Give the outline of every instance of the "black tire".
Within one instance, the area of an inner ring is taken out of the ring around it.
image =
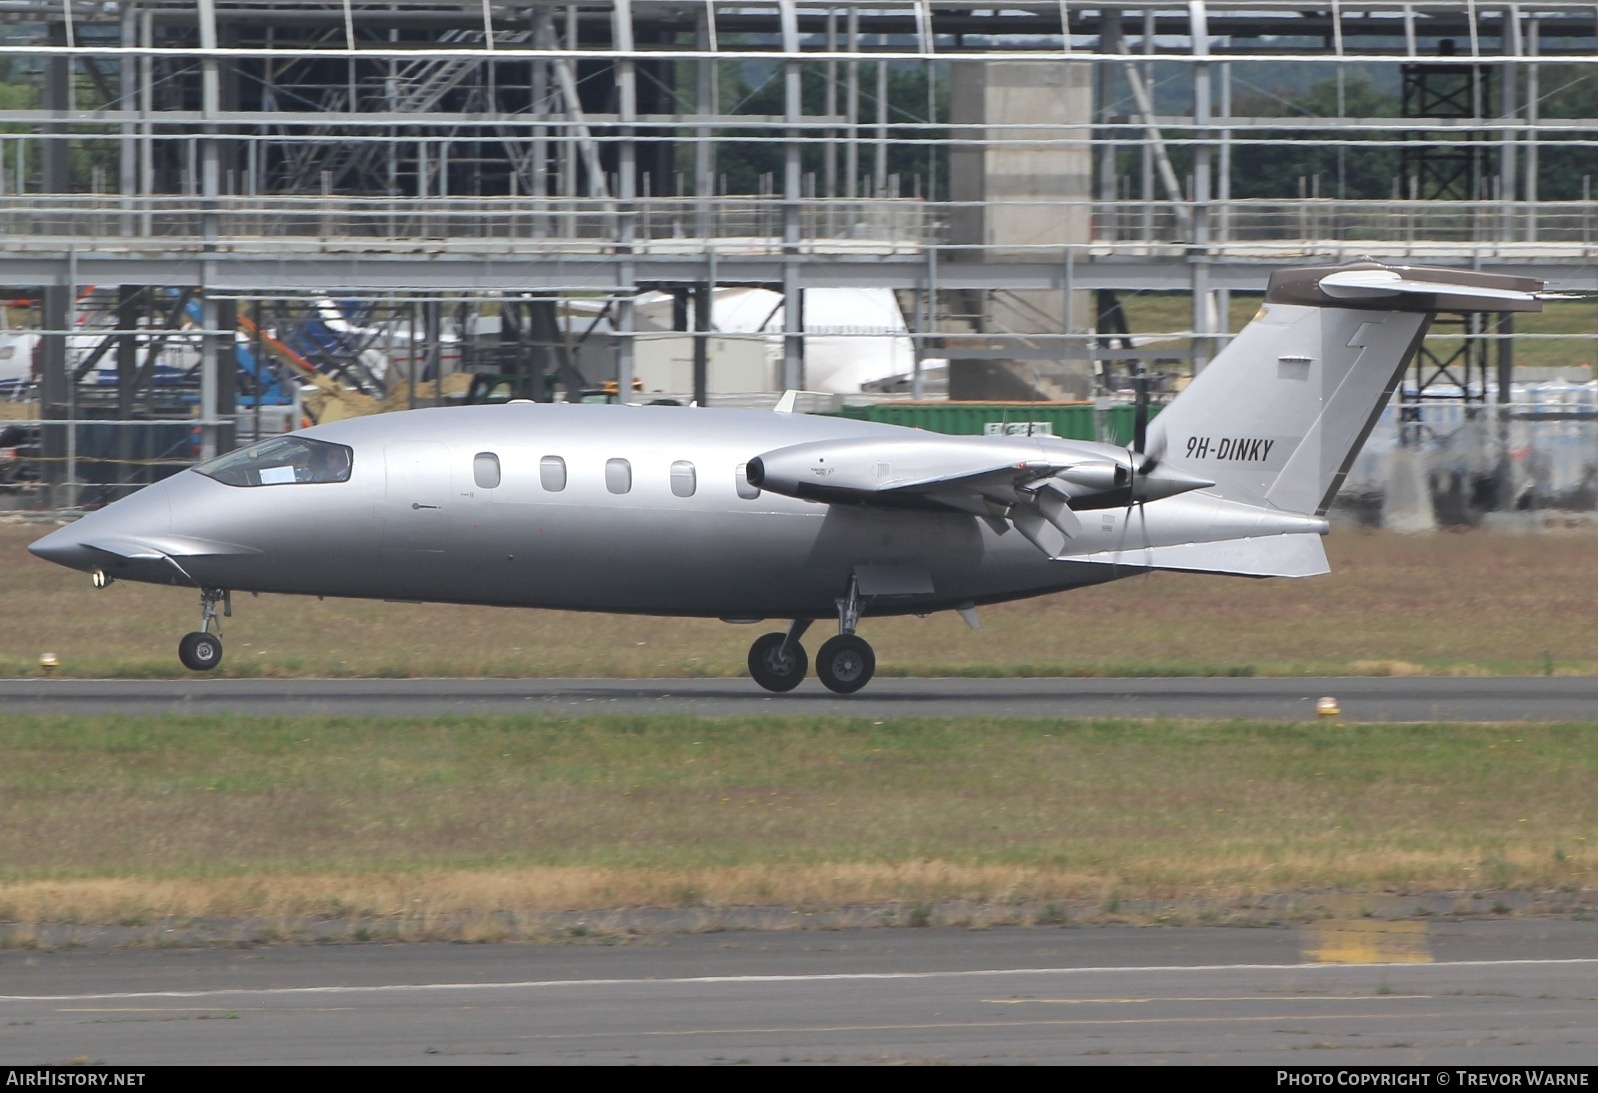
[[[850,694],[864,687],[873,677],[875,669],[875,657],[871,646],[863,639],[855,635],[839,635],[828,640],[818,652],[816,665],[818,678],[828,689],[840,694]]]
[[[754,680],[766,690],[778,693],[790,691],[802,682],[809,670],[809,657],[802,645],[796,641],[788,646],[788,655],[782,656],[781,651],[787,637],[782,633],[771,633],[762,636],[753,643],[748,656],[749,671]]]
[[[221,663],[223,656],[223,647],[219,638],[211,634],[203,632],[191,632],[183,637],[179,646],[179,657],[182,664],[187,668],[194,671],[209,671]]]

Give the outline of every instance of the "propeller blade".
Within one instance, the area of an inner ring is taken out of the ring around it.
[[[1141,461],[1137,466],[1137,474],[1144,475],[1153,471],[1164,458],[1167,445],[1166,431],[1156,423],[1152,432],[1152,438],[1147,441],[1147,446],[1141,450],[1142,454]]]
[[[1144,451],[1147,445],[1147,432],[1149,421],[1149,395],[1152,378],[1140,369],[1133,379],[1135,399],[1134,433],[1132,443],[1133,450]]]
[[[1145,566],[1152,566],[1152,543],[1148,531],[1146,502],[1138,505],[1142,537],[1145,554]]]

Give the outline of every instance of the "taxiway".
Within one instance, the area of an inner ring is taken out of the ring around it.
[[[68,951],[0,954],[0,1052],[13,1065],[87,1059],[112,1065],[276,1063],[831,1063],[835,1062],[1216,1063],[1288,1065],[1586,1065],[1598,1050],[1598,1005],[1592,995],[1598,925],[1567,920],[1429,922],[1399,961],[1322,963],[1306,930],[1059,928],[691,934],[600,944],[278,946],[254,949]]]
[[[423,716],[462,714],[765,716],[952,717],[1093,717],[1314,720],[1319,697],[1336,697],[1344,721],[1387,722],[1583,721],[1598,715],[1598,677],[1350,677],[1346,678],[1175,678],[877,679],[868,690],[849,696],[832,695],[812,679],[790,694],[770,695],[747,680],[487,679],[217,679],[136,680],[0,679],[0,708],[12,712],[59,714],[247,713],[268,715]]]

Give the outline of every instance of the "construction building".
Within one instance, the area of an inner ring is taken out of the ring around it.
[[[712,357],[750,352],[717,326],[714,298],[733,289],[770,291],[768,389],[807,387],[807,292],[891,291],[903,326],[863,332],[911,346],[899,388],[925,398],[935,377],[956,398],[1086,398],[1127,387],[1148,372],[1199,369],[1233,331],[1229,294],[1257,292],[1278,266],[1371,257],[1470,266],[1544,278],[1567,290],[1598,290],[1589,188],[1571,189],[1598,140],[1598,121],[1571,115],[1560,95],[1598,61],[1598,8],[1576,3],[1383,2],[1093,3],[812,2],[445,0],[2,0],[0,57],[0,290],[32,308],[34,341],[7,416],[37,424],[38,502],[71,508],[91,483],[104,499],[149,477],[135,469],[207,456],[275,423],[308,382],[407,407],[447,397],[450,372],[508,375],[528,398],[575,397],[611,382],[624,399],[651,353],[681,354],[697,400],[714,398]],[[1507,396],[1515,331],[1468,316],[1413,384],[1472,402]],[[1184,294],[1166,343],[1133,338],[1124,304],[1144,293]],[[1353,184],[1356,166],[1385,156],[1381,193]],[[1370,87],[1390,88],[1394,109],[1360,114]],[[1320,95],[1309,113],[1283,88]],[[757,356],[725,374],[759,375]]]

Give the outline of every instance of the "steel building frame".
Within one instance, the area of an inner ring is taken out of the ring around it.
[[[1598,63],[1598,10],[1589,3],[1486,3],[1475,0],[1336,0],[1312,12],[1286,0],[1088,3],[1066,0],[982,8],[950,0],[596,0],[580,4],[532,0],[197,0],[0,0],[0,62],[39,69],[39,106],[0,110],[0,287],[38,292],[45,308],[44,404],[71,406],[65,342],[80,285],[199,287],[205,335],[200,414],[208,454],[226,417],[227,302],[330,292],[397,299],[609,296],[620,341],[619,384],[629,389],[634,298],[642,287],[773,286],[792,302],[815,287],[887,287],[909,295],[920,355],[944,356],[960,294],[1031,293],[1061,301],[1059,330],[981,331],[987,356],[1104,359],[1132,351],[1101,348],[1086,291],[1188,290],[1194,358],[1199,367],[1227,332],[1215,294],[1258,289],[1275,265],[1371,255],[1500,268],[1577,289],[1598,289],[1590,201],[1542,201],[1537,166],[1546,146],[1598,147],[1598,120],[1543,117],[1542,65]],[[1077,204],[1092,227],[1083,239],[997,246],[952,236],[950,222],[971,205],[1023,216],[1058,199],[966,200],[890,177],[889,148],[907,140],[938,148],[1086,149],[1094,159]],[[1467,139],[1493,149],[1490,180],[1467,200],[1431,200],[1400,183],[1392,200],[1232,197],[1233,160],[1241,148],[1279,145],[1286,133],[1304,147],[1424,149]],[[1234,81],[1287,64],[1327,74],[1440,62],[1496,74],[1494,91],[1464,108],[1406,117],[1264,117],[1233,114]],[[1089,113],[1072,124],[986,117],[979,126],[935,116],[934,84],[960,65],[1085,65],[1096,92]],[[718,148],[753,140],[781,152],[767,193],[727,193],[717,173]],[[753,114],[718,99],[723,81],[752,71],[780,86],[780,112]],[[929,88],[924,117],[890,117],[886,81],[908,71]],[[803,387],[802,304],[785,309],[783,383]],[[806,101],[806,79],[820,77],[823,102]]]

